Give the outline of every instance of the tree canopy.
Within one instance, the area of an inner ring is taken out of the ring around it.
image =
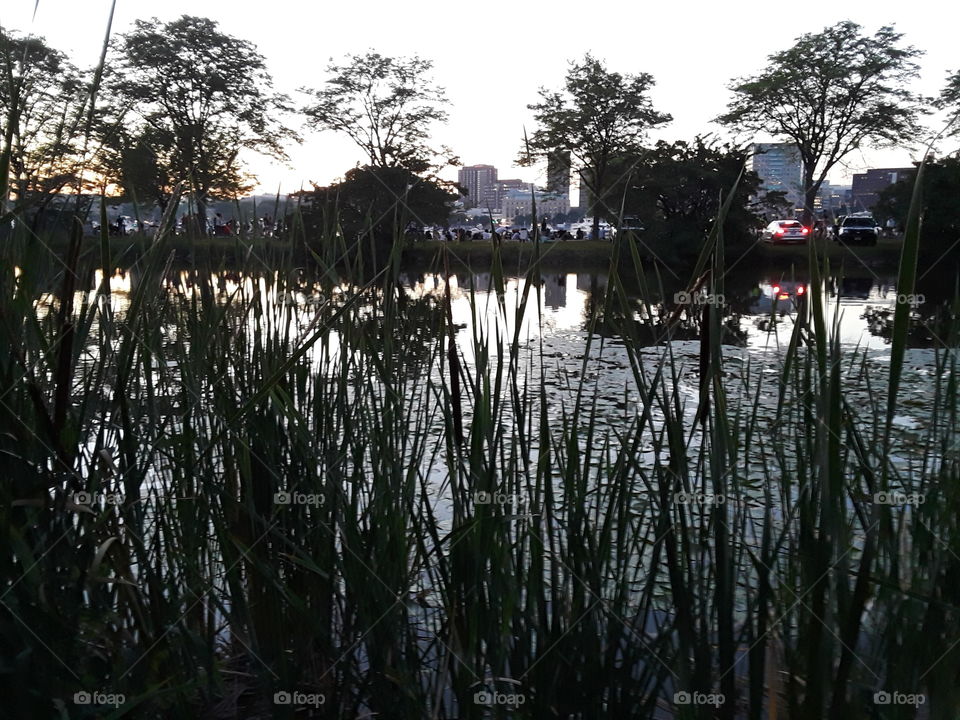
[[[882,27],[872,36],[865,35],[859,25],[845,20],[816,34],[804,34],[790,49],[770,55],[767,69],[755,76],[736,80],[730,88],[735,94],[720,122],[752,133],[767,133],[796,143],[804,165],[803,187],[808,220],[818,190],[832,168],[852,151],[865,145],[884,146],[913,140],[919,132],[917,121],[921,108],[918,98],[908,90],[908,82],[918,74],[914,61],[921,51],[899,45],[903,36],[890,27]]]
[[[648,130],[670,121],[672,116],[655,111],[648,95],[655,82],[648,73],[626,75],[608,70],[600,60],[586,53],[582,61],[571,63],[562,90],[539,89],[540,102],[528,106],[533,112],[538,125],[521,150],[521,161],[528,163],[545,156],[554,151],[569,151],[582,182],[588,184],[591,203],[590,212],[594,218],[594,234],[598,236],[600,218],[619,209],[619,198],[612,198],[608,192],[616,179],[610,170],[618,158],[638,153]]]
[[[434,125],[446,122],[448,116],[445,108],[446,98],[444,89],[435,85],[429,76],[433,62],[415,56],[408,58],[391,58],[372,51],[362,55],[348,55],[344,62],[330,64],[326,70],[332,75],[322,89],[304,91],[313,95],[315,101],[302,109],[308,118],[308,124],[315,128],[340,132],[346,135],[366,154],[369,166],[382,168],[399,167],[415,173],[422,173],[433,167],[436,157],[445,156],[440,164],[459,164],[447,148],[432,148],[429,135]]]
[[[921,192],[922,204],[922,218],[920,242],[921,251],[936,260],[949,253],[954,262],[960,255],[960,208],[957,204],[957,199],[960,195],[960,157],[953,156],[928,161],[924,170]],[[905,226],[911,204],[915,182],[915,175],[911,173],[905,178],[883,190],[876,205],[873,209],[878,220],[883,221],[890,217],[901,227]]]
[[[615,166],[617,170],[631,168],[614,187],[617,196],[622,198],[624,214],[641,218],[645,229],[638,237],[649,252],[667,261],[683,255],[696,255],[718,216],[722,198],[736,186],[736,194],[726,220],[727,237],[733,242],[747,240],[759,221],[752,197],[758,193],[759,181],[755,173],[749,172],[736,184],[748,156],[745,148],[719,142],[716,138],[698,136],[692,141],[658,142],[655,147],[635,157],[627,156],[619,160]]]
[[[344,238],[349,242],[368,234],[382,244],[387,245],[402,234],[410,226],[442,225],[448,221],[451,206],[457,195],[447,184],[430,178],[424,178],[403,167],[375,167],[368,166],[349,170],[343,181],[326,187],[316,187],[309,193],[305,194],[306,208],[303,214],[306,228],[324,236],[325,230],[338,225]]]
[[[78,182],[82,161],[83,148],[79,142],[90,92],[80,73],[61,52],[47,45],[42,39],[18,36],[0,29],[0,135],[3,147],[7,148],[9,186],[16,203],[22,207],[28,203],[41,206],[54,195]]]
[[[949,76],[946,85],[937,101],[937,106],[950,111],[951,123],[948,129],[949,135],[956,135],[960,134],[960,69]]]
[[[123,126],[123,132],[107,133],[105,144],[114,149],[118,161],[114,168],[127,190],[148,180],[155,184],[151,198],[160,201],[169,182],[183,180],[194,191],[200,215],[204,215],[209,199],[235,197],[251,187],[250,178],[245,174],[239,155],[242,148],[285,159],[284,142],[297,137],[280,123],[279,115],[289,109],[285,97],[272,92],[272,79],[254,45],[221,32],[213,20],[185,15],[174,21],[138,20],[134,30],[120,37],[117,47],[117,70],[110,83],[120,121],[107,122],[107,129]]]

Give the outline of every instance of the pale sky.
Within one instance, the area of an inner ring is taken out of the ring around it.
[[[906,42],[926,51],[914,90],[931,96],[941,91],[948,71],[960,69],[956,35],[960,11],[946,9],[952,4],[927,0],[861,0],[776,3],[765,0],[708,3],[679,0],[648,4],[609,1],[533,3],[497,0],[467,4],[426,0],[404,3],[370,0],[355,2],[308,2],[281,0],[254,3],[234,0],[118,0],[113,32],[127,32],[135,19],[155,16],[167,21],[186,13],[215,19],[223,31],[256,44],[274,77],[276,88],[303,102],[298,87],[322,85],[329,60],[373,49],[391,57],[417,54],[434,62],[434,79],[448,91],[450,122],[435,133],[436,142],[449,145],[465,164],[489,163],[498,167],[500,176],[542,181],[542,171],[512,167],[525,130],[534,124],[526,105],[536,100],[538,87],[560,88],[569,61],[589,51],[619,72],[650,72],[657,83],[651,95],[655,108],[673,115],[674,121],[655,133],[653,139],[690,140],[698,133],[721,131],[710,121],[726,108],[730,79],[761,71],[769,54],[790,47],[797,36],[849,18],[872,34],[881,25],[894,23]],[[40,0],[34,20],[35,0],[2,0],[0,26],[41,36],[81,66],[93,66],[98,58],[110,5],[109,0]],[[260,178],[259,192],[292,191],[312,181],[328,183],[363,159],[347,138],[332,133],[303,132],[305,143],[289,150],[292,159],[287,167],[253,156],[248,158],[250,169]],[[832,173],[832,182],[849,182],[849,174],[866,168],[907,166],[920,152],[915,148],[880,152],[865,149],[848,156],[846,169]],[[954,151],[958,142],[942,144],[941,151]],[[456,178],[455,169],[444,174]]]

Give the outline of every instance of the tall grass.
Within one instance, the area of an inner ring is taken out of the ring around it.
[[[658,352],[645,347],[624,282],[648,277],[634,246],[618,248],[592,326],[619,317],[618,341],[588,333],[580,373],[558,395],[547,380],[555,370],[541,346],[527,342],[520,320],[539,308],[536,261],[512,306],[502,265],[495,256],[488,309],[482,287],[465,290],[474,318],[469,338],[454,326],[451,291],[411,300],[400,286],[399,241],[386,264],[362,285],[332,271],[321,251],[307,273],[284,251],[232,269],[210,265],[171,269],[170,220],[136,266],[137,281],[127,300],[85,280],[110,265],[109,252],[89,253],[78,235],[66,263],[42,262],[26,239],[5,246],[1,289],[0,442],[5,474],[0,502],[2,679],[9,717],[294,717],[312,708],[274,703],[276,692],[303,692],[318,717],[522,717],[913,717],[911,706],[875,706],[873,692],[923,693],[932,717],[951,717],[957,702],[952,641],[957,626],[956,563],[957,396],[955,354],[937,351],[927,438],[910,469],[898,463],[895,412],[906,341],[897,331],[884,390],[863,353],[842,345],[815,276],[787,344],[733,380],[721,341],[721,307],[694,309],[701,327],[697,401],[685,397],[686,362],[671,339],[673,320],[659,326]],[[625,356],[634,411],[615,430],[605,423],[592,370],[611,352]],[[709,240],[691,291],[723,295],[722,222]],[[926,494],[921,505],[883,505],[873,495],[892,489]],[[75,692],[123,694],[119,708],[74,703]],[[474,702],[484,690],[524,699],[516,708]],[[854,407],[848,393],[867,384],[877,400],[873,408]],[[659,316],[648,288],[646,321]],[[719,700],[715,705],[682,703],[685,697]]]
[[[225,267],[209,259],[173,269],[173,200],[158,235],[135,261],[130,295],[111,292],[114,263],[104,221],[95,248],[75,223],[65,257],[38,253],[38,239],[19,234],[0,248],[0,535],[0,713],[5,717],[367,717],[770,718],[913,717],[914,706],[875,704],[874,692],[922,695],[931,718],[952,718],[959,703],[956,679],[959,557],[956,326],[935,355],[925,440],[905,466],[896,420],[905,362],[909,306],[897,306],[888,376],[878,379],[866,353],[841,344],[838,317],[826,317],[826,262],[811,250],[812,282],[787,342],[731,374],[718,304],[665,309],[633,242],[618,238],[603,297],[592,306],[580,370],[556,390],[556,366],[540,342],[529,342],[523,320],[539,313],[540,263],[549,252],[535,232],[534,258],[513,304],[502,256],[494,251],[490,287],[463,290],[473,318],[469,335],[456,326],[446,258],[432,268],[445,276],[444,293],[411,299],[402,285],[400,238],[373,268],[340,236],[334,219],[321,238],[304,238],[296,207],[291,225],[313,261],[307,269],[280,245]],[[689,295],[718,298],[724,293],[724,209],[690,278]],[[612,355],[626,360],[625,419],[611,428],[600,404],[601,360]],[[908,227],[898,291],[912,293],[920,234],[918,198]],[[695,393],[687,394],[691,367],[674,335],[683,314],[700,329]],[[923,493],[924,503],[881,503],[875,493]],[[9,137],[0,156],[0,195],[6,196]],[[626,287],[642,287],[640,321]],[[859,405],[854,390],[868,388],[873,405]]]

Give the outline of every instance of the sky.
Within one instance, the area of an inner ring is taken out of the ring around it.
[[[939,94],[948,72],[960,69],[956,30],[960,12],[934,0],[831,0],[808,0],[803,3],[671,1],[652,4],[609,1],[533,3],[497,0],[467,4],[436,0],[337,2],[202,0],[118,0],[113,30],[123,34],[140,18],[174,19],[185,13],[217,20],[223,32],[253,42],[265,59],[277,89],[290,95],[298,105],[309,101],[298,89],[323,85],[328,62],[373,49],[390,57],[418,55],[434,62],[434,80],[447,90],[449,122],[433,133],[438,144],[449,145],[465,164],[487,163],[497,166],[500,176],[543,182],[544,169],[513,166],[525,131],[535,127],[527,105],[536,101],[539,87],[560,88],[569,63],[589,52],[620,73],[650,72],[656,83],[650,95],[655,109],[672,114],[674,121],[651,134],[651,140],[688,140],[701,133],[727,134],[711,121],[727,107],[730,80],[762,72],[769,54],[789,48],[798,36],[849,18],[870,33],[892,23],[908,43],[925,51],[914,90],[929,96]],[[0,26],[43,37],[82,67],[96,65],[109,14],[110,0],[2,0]],[[251,153],[247,166],[259,179],[258,192],[291,192],[311,183],[328,184],[364,158],[345,136],[304,129],[296,117],[290,123],[302,134],[305,142],[288,150],[292,160],[284,165]],[[872,167],[906,167],[922,153],[917,147],[879,151],[862,147],[831,173],[830,182],[849,183],[851,174]],[[939,147],[944,152],[956,150],[956,142]],[[777,139],[740,137],[741,141]],[[443,173],[455,179],[455,169]]]

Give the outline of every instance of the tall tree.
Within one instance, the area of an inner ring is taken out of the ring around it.
[[[367,156],[369,166],[375,168],[400,167],[419,174],[431,169],[436,158],[441,157],[441,164],[459,164],[446,147],[434,149],[429,142],[431,129],[436,123],[445,123],[448,116],[444,108],[446,98],[444,89],[435,85],[429,75],[433,63],[416,56],[409,58],[390,58],[371,51],[364,55],[348,55],[343,63],[331,63],[326,70],[332,75],[322,89],[304,91],[313,95],[315,102],[302,109],[313,128],[340,132],[348,136]]]
[[[279,122],[278,114],[289,110],[286,97],[272,92],[272,79],[254,45],[221,32],[213,20],[185,15],[165,24],[156,19],[136,22],[135,30],[121,36],[117,50],[118,72],[110,83],[116,105],[127,113],[123,131],[135,139],[134,148],[151,148],[144,171],[144,157],[123,159],[114,171],[129,188],[134,180],[124,172],[136,167],[140,181],[152,175],[165,183],[169,177],[185,181],[195,194],[198,213],[204,219],[210,199],[233,198],[251,188],[251,177],[245,173],[239,155],[244,148],[277,158],[285,158],[284,142],[297,137]],[[113,146],[123,148],[122,135],[113,136]],[[152,196],[163,197],[163,188],[158,186]],[[149,163],[156,163],[157,167],[150,171]]]
[[[67,59],[65,55],[47,45],[41,38],[20,37],[0,29],[0,136],[7,166],[9,188],[17,208],[24,209],[28,203],[39,208],[65,188],[77,182],[82,161],[82,148],[78,141],[83,131],[83,122],[89,90],[80,73]]]
[[[950,114],[951,122],[947,132],[952,135],[956,135],[960,134],[960,69],[948,77],[947,83],[936,103],[939,108],[948,110]]]
[[[422,178],[406,168],[365,166],[349,170],[342,181],[327,187],[314,187],[313,191],[303,193],[305,199],[304,224],[322,237],[325,228],[339,226],[347,242],[353,243],[358,239],[370,235],[385,248],[403,234],[408,226],[440,225],[448,222],[452,203],[458,198],[450,183]]]
[[[647,94],[655,82],[650,74],[625,75],[607,70],[602,62],[587,54],[581,62],[571,63],[562,91],[539,89],[540,102],[527,106],[533,111],[538,126],[521,150],[521,163],[526,164],[557,151],[569,151],[582,183],[588,184],[594,237],[598,237],[601,217],[615,215],[619,207],[619,201],[609,196],[609,190],[618,178],[611,172],[614,162],[620,157],[638,154],[648,129],[671,121],[671,116],[654,110]]]
[[[803,163],[803,185],[806,223],[810,221],[816,195],[831,169],[849,153],[863,146],[890,146],[913,139],[919,134],[918,116],[922,109],[918,98],[906,88],[918,71],[913,59],[921,53],[912,47],[900,47],[902,36],[890,27],[881,27],[873,36],[863,35],[861,26],[845,20],[816,34],[804,34],[790,49],[770,55],[768,68],[756,76],[736,80],[730,88],[735,94],[720,122],[752,133],[767,133],[796,143]]]
[[[615,168],[622,171],[631,165],[634,169],[611,189],[617,197],[622,197],[625,214],[642,218],[645,231],[641,237],[646,248],[667,262],[698,254],[720,211],[721,201],[736,185],[736,195],[731,204],[725,225],[725,235],[735,243],[747,240],[758,223],[757,206],[751,199],[757,192],[759,180],[754,172],[748,172],[737,182],[747,158],[747,151],[742,147],[722,143],[712,136],[698,136],[692,142],[680,141],[669,143],[662,141],[636,158],[627,156],[615,162]]]

